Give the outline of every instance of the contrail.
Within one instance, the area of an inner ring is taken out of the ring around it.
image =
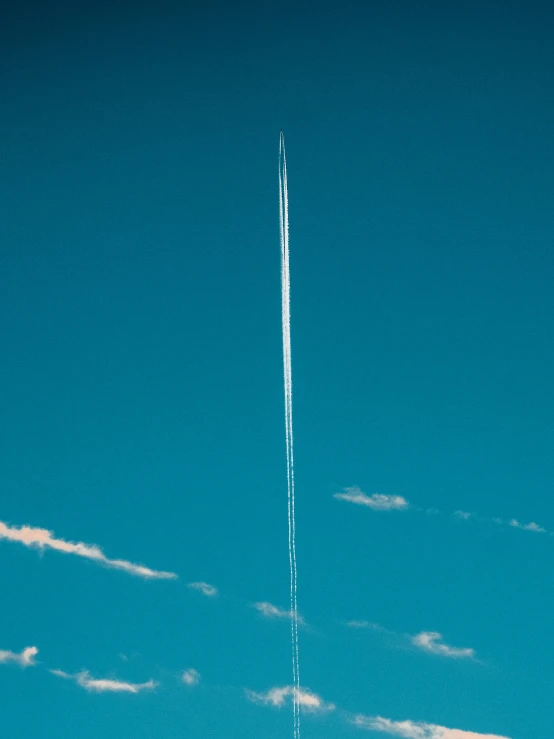
[[[285,414],[288,508],[288,535],[290,578],[290,597],[293,687],[292,695],[293,703],[294,739],[300,739],[300,708],[299,704],[300,686],[299,663],[296,549],[295,524],[294,451],[292,413],[292,381],[291,358],[290,317],[290,281],[289,248],[288,189],[285,146],[283,133],[281,130],[279,150],[279,202],[281,257],[282,320]]]

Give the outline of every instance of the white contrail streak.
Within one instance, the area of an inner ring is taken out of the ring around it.
[[[294,739],[300,739],[300,705],[299,701],[300,689],[298,633],[297,576],[295,522],[294,452],[292,413],[292,381],[291,358],[290,317],[290,281],[289,248],[288,189],[285,146],[283,132],[281,132],[279,150],[279,203],[280,225],[281,261],[282,314],[283,359],[284,377],[285,417],[288,502],[288,534],[290,577],[290,601],[293,681],[293,703]]]

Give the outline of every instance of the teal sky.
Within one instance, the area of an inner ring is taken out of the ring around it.
[[[204,3],[22,3],[6,11],[0,34],[0,189],[1,482],[0,507],[0,726],[6,739],[261,739],[292,737],[291,695],[273,690],[291,685],[277,171],[279,129],[285,131],[289,175],[294,403],[301,674],[305,707],[302,739],[405,739],[552,739],[554,504],[553,183],[554,68],[552,7],[545,3],[222,3]]]

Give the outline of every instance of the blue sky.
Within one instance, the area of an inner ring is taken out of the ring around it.
[[[552,259],[553,86],[552,9],[536,3],[402,3],[168,4],[51,4],[23,3],[7,13],[1,34],[0,187],[0,332],[2,344],[0,547],[0,689],[3,733],[11,739],[158,737],[274,739],[292,735],[285,452],[281,352],[277,162],[279,129],[285,130],[289,173],[294,404],[302,703],[302,738],[550,739],[554,652],[552,637],[554,374]]]

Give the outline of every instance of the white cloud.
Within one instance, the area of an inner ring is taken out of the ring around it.
[[[132,683],[110,679],[93,679],[86,670],[77,674],[75,679],[78,684],[89,692],[126,692],[135,694],[145,690],[151,690],[155,688],[157,683],[152,680],[144,683]]]
[[[516,520],[517,519],[513,519],[509,522],[509,526],[523,530],[528,531],[539,533],[546,533],[546,529],[545,529],[534,522],[531,522],[527,524],[523,524]]]
[[[366,495],[358,486],[345,488],[343,492],[334,494],[334,498],[369,507],[375,510],[383,511],[388,510],[402,510],[408,508],[409,504],[407,500],[401,496],[393,496],[374,493],[370,496]]]
[[[188,584],[189,588],[196,590],[200,592],[207,597],[213,597],[217,596],[219,591],[216,587],[209,584],[205,582],[193,582]]]
[[[136,694],[145,690],[152,690],[158,685],[152,679],[144,683],[133,683],[111,679],[93,679],[88,671],[80,671],[75,676],[58,669],[49,671],[54,675],[63,679],[72,679],[80,686],[89,692],[100,693],[106,692],[127,693],[131,693]]]
[[[440,643],[442,639],[442,635],[438,632],[422,632],[410,638],[412,643],[419,648],[425,651],[438,655],[455,659],[460,658],[464,658],[475,659],[475,651],[471,648],[462,648],[452,647],[444,643]]]
[[[297,695],[298,702],[301,708],[308,712],[317,713],[331,711],[336,707],[333,704],[323,701],[323,699],[314,693],[306,689],[302,689],[298,690],[292,686],[273,687],[265,693],[258,693],[250,690],[246,690],[246,694],[249,699],[254,702],[265,705],[270,705],[279,708],[283,706],[287,699],[291,699],[293,695]]]
[[[471,516],[474,514],[460,510],[456,510],[453,515],[464,520],[468,520],[473,517]]]
[[[121,559],[109,559],[98,546],[80,542],[76,543],[55,538],[52,532],[44,529],[27,526],[18,527],[10,526],[0,521],[0,540],[5,539],[9,541],[18,542],[28,547],[42,549],[51,549],[61,552],[87,558],[107,567],[122,570],[130,574],[147,579],[174,579],[178,577],[175,573],[159,571]]]
[[[34,646],[23,648],[22,653],[15,653],[8,650],[0,650],[0,664],[13,663],[17,664],[23,668],[37,665],[34,658],[39,650]]]
[[[292,611],[282,609],[268,602],[258,602],[254,603],[254,607],[267,618],[286,619],[291,619],[292,615]],[[297,613],[297,620],[299,624],[304,624],[303,618]]]
[[[377,623],[370,622],[365,620],[352,620],[345,623],[349,628],[365,629],[369,629],[374,631],[383,632],[387,630],[384,627]]]
[[[182,672],[181,678],[184,683],[190,686],[197,685],[200,679],[200,675],[198,671],[192,668],[190,668]]]
[[[379,716],[373,717],[359,715],[354,718],[353,723],[357,726],[372,731],[377,731],[406,739],[508,739],[510,738],[491,734],[485,734],[448,728],[437,725],[411,721],[393,721]]]
[[[53,675],[61,678],[66,680],[73,679],[72,675],[62,670],[56,669],[49,669],[48,671]]]

